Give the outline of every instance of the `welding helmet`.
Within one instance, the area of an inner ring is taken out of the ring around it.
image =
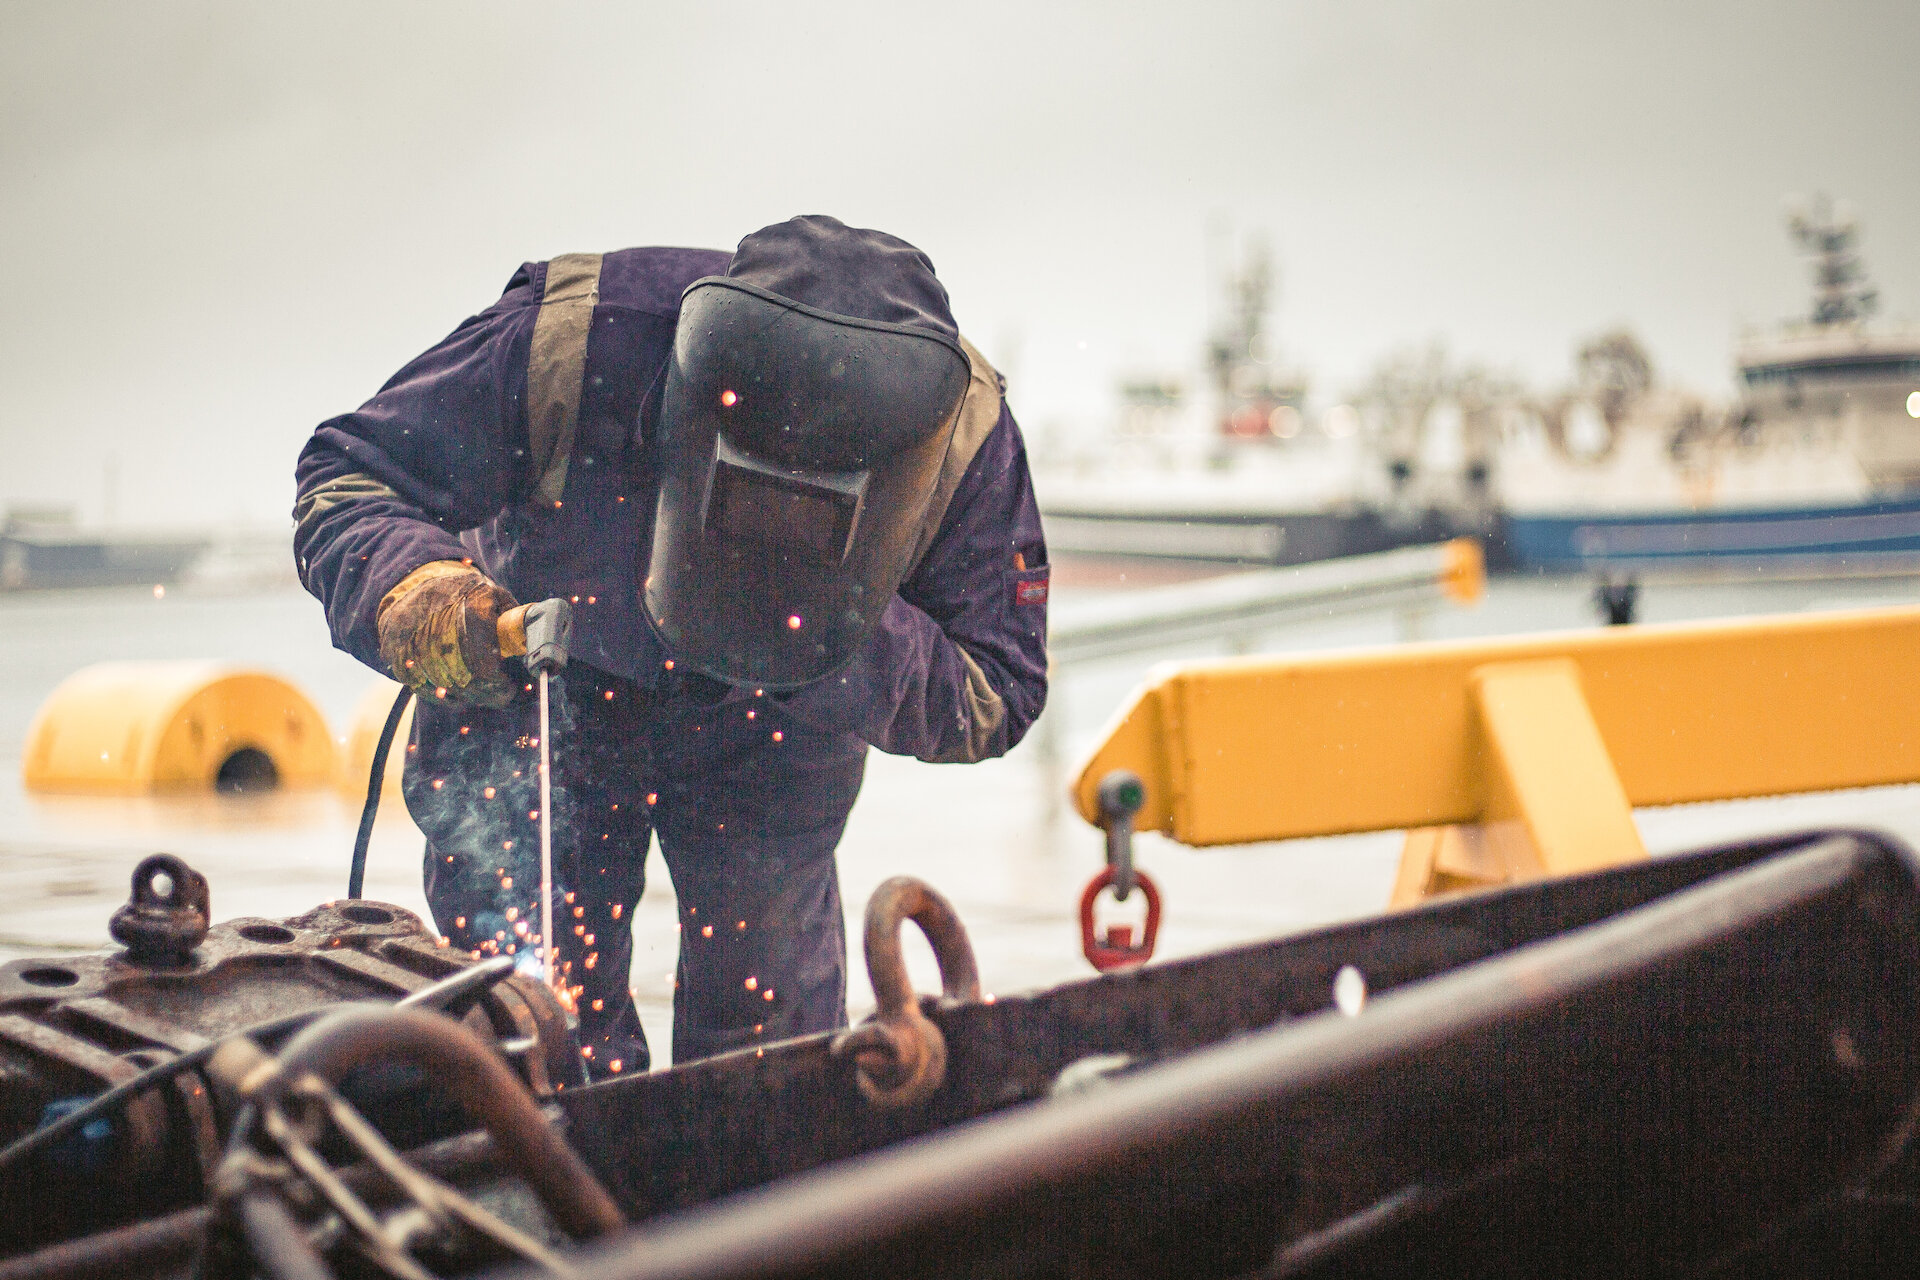
[[[643,596],[646,614],[676,665],[732,683],[787,690],[818,681],[851,659],[871,633],[906,573],[938,478],[970,373],[944,293],[925,257],[902,240],[810,216],[769,228],[743,240],[726,275],[698,279],[684,292],[660,407],[661,482]]]

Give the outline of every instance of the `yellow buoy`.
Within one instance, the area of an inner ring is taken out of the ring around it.
[[[380,678],[363,693],[356,704],[347,736],[343,739],[335,785],[342,797],[357,806],[363,803],[366,797],[373,754],[382,728],[401,686],[392,680]],[[409,703],[397,728],[386,764],[381,801],[382,812],[403,811],[401,784],[414,709]]]
[[[325,784],[334,772],[334,748],[322,715],[297,688],[271,674],[194,661],[107,662],[82,669],[58,686],[40,710],[28,734],[24,754],[24,782],[30,791],[72,791],[137,794],[166,790],[214,789],[236,791]]]

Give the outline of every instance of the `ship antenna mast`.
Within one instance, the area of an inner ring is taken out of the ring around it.
[[[1815,325],[1828,325],[1859,321],[1872,313],[1877,305],[1877,293],[1868,280],[1865,268],[1856,249],[1858,230],[1857,220],[1844,205],[1837,207],[1822,193],[1810,205],[1790,207],[1787,224],[1798,243],[1813,259],[1815,294],[1811,319]]]
[[[1229,269],[1225,283],[1227,315],[1215,329],[1209,345],[1209,361],[1223,398],[1231,396],[1234,373],[1250,363],[1263,363],[1272,357],[1265,344],[1266,319],[1274,281],[1271,253],[1263,237],[1251,237],[1238,267]]]

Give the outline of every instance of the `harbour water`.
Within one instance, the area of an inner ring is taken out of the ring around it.
[[[20,782],[21,745],[37,707],[63,678],[91,662],[141,658],[209,659],[274,670],[304,689],[340,734],[373,675],[330,647],[318,606],[294,586],[242,593],[144,588],[0,595],[0,939],[0,960],[107,947],[107,916],[126,896],[132,865],[155,850],[177,853],[210,878],[215,917],[285,917],[343,893],[358,804],[327,791],[134,799],[27,795]],[[971,767],[935,766],[875,754],[840,854],[843,891],[856,952],[860,912],[872,887],[893,873],[922,876],[954,900],[971,933],[988,991],[1041,987],[1087,975],[1074,917],[1080,888],[1101,864],[1101,838],[1061,803],[1062,767],[1047,760],[1036,733],[1006,758]],[[1167,906],[1158,955],[1170,958],[1377,911],[1385,904],[1399,852],[1400,833],[1396,832],[1195,851],[1149,835],[1139,842],[1139,861],[1162,885]],[[1433,639],[1590,627],[1592,581],[1581,577],[1496,580],[1478,607],[1436,606],[1416,619],[1384,613],[1297,624],[1258,636],[1255,650],[1282,651],[1393,644],[1412,634]],[[1920,786],[1641,811],[1637,818],[1649,848],[1659,854],[1753,833],[1822,825],[1876,826],[1920,844]],[[1641,593],[1643,622],[1920,602],[1920,578],[1649,586]],[[1154,662],[1205,652],[1161,652],[1092,662],[1060,673],[1048,712],[1063,761],[1077,758]],[[634,987],[654,1044],[666,1046],[676,939],[671,883],[655,851],[647,895],[635,917]],[[420,837],[397,805],[384,812],[373,842],[366,895],[426,914],[419,884]],[[1132,588],[1166,573],[1109,562],[1064,562],[1056,568],[1056,600]],[[910,963],[926,991],[936,984],[930,955],[910,939]],[[857,958],[849,987],[856,1018],[872,1002]]]

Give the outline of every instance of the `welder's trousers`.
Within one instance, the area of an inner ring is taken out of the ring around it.
[[[642,891],[649,841],[657,834],[678,903],[679,943],[673,1006],[673,1058],[685,1061],[766,1040],[845,1026],[845,933],[834,854],[862,779],[866,747],[856,739],[824,735],[793,722],[769,699],[695,679],[657,694],[575,662],[552,693],[554,912],[558,964],[578,1006],[581,1049],[595,1078],[646,1068],[650,1057],[628,983],[633,951],[630,927]],[[405,771],[408,807],[428,838],[424,889],[439,928],[457,948],[529,956],[539,935],[538,710],[531,693],[503,712],[421,702]]]

